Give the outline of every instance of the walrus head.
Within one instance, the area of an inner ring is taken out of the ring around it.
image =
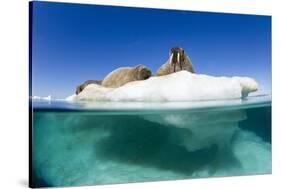
[[[76,87],[76,92],[75,90],[76,95],[77,95],[84,90],[85,87],[90,84],[96,84],[101,85],[102,81],[103,80],[89,80],[85,81],[85,82],[81,84]]]
[[[150,78],[152,74],[151,72],[148,68],[143,65],[139,65],[135,67],[137,80],[144,80],[149,78],[149,76]]]
[[[178,71],[183,70],[183,65],[185,60],[185,56],[186,56],[184,51],[185,50],[179,47],[173,47],[175,48],[171,48],[169,52],[170,57],[169,58],[169,65],[170,63],[173,70],[170,70],[174,72]]]

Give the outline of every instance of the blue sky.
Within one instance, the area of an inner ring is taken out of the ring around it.
[[[74,4],[43,2],[33,2],[32,49],[32,95],[43,96],[51,95],[56,98],[63,98],[74,93],[77,85],[89,79],[102,79],[112,70],[121,66],[134,66],[138,64],[143,64],[150,68],[153,73],[168,59],[168,52],[171,47],[180,46],[187,52],[197,73],[207,74],[217,76],[247,76],[255,78],[260,84],[260,93],[271,93],[271,17],[267,16],[244,15],[201,12],[167,10],[135,8]]]

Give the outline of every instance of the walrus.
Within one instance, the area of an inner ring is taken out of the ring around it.
[[[101,85],[105,87],[116,88],[121,86],[127,83],[132,81],[143,80],[147,79],[151,76],[151,72],[148,68],[143,65],[138,65],[134,67],[121,67],[110,72],[104,79],[105,80],[88,80],[86,81],[82,84],[77,86],[76,91],[76,95],[77,95],[81,92],[82,92],[85,87],[90,84],[96,84]]]
[[[105,87],[116,88],[121,86],[127,83],[132,81],[143,80],[147,79],[151,76],[151,72],[148,68],[143,65],[138,65],[134,67],[122,67],[115,70],[114,70],[107,75],[102,82],[101,85]]]
[[[166,62],[166,63],[161,66],[158,70],[156,74],[156,76],[160,76],[167,75],[171,73],[177,72],[182,70],[186,70],[192,73],[194,73],[195,72],[191,63],[191,61],[189,57],[185,54],[184,49],[183,49],[180,47],[173,47],[175,48],[171,48],[169,52],[169,58]]]

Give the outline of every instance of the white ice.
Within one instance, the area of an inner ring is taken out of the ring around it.
[[[73,95],[67,98],[67,100],[78,100],[101,101],[174,101],[190,101],[211,100],[234,99],[245,97],[251,92],[258,90],[258,84],[254,79],[247,77],[217,77],[200,74],[195,74],[185,71],[181,71],[169,75],[157,77],[152,77],[146,80],[130,82],[118,88],[108,88],[93,84],[88,85],[79,95]]]

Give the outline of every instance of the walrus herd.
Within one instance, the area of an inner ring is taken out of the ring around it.
[[[80,92],[82,92],[85,87],[90,84],[96,84],[101,85],[105,87],[116,88],[121,86],[127,83],[132,81],[143,80],[147,79],[152,76],[152,73],[150,69],[143,65],[138,65],[134,67],[121,67],[112,71],[102,80],[88,80],[83,83],[76,88],[76,92],[77,96]],[[195,72],[191,63],[190,59],[185,52],[181,47],[175,47],[170,49],[169,53],[169,57],[167,61],[162,65],[160,67],[156,73],[155,77],[166,75],[183,70],[186,70],[192,73],[194,73]]]

